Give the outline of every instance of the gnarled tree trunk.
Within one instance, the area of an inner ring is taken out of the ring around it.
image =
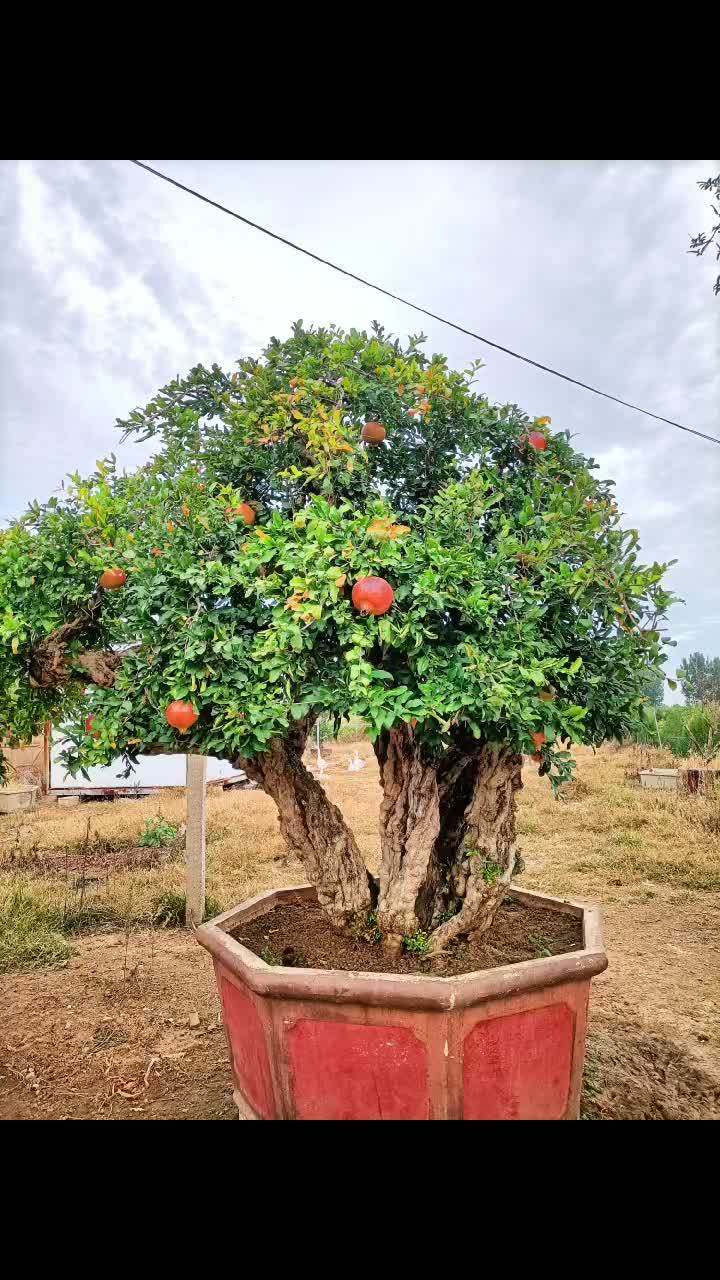
[[[419,926],[418,905],[430,892],[430,856],[440,829],[439,802],[436,770],[415,743],[413,731],[408,725],[381,734],[375,746],[384,794],[380,813],[381,847],[380,889],[378,903],[378,922],[388,949],[399,949],[403,936],[415,933]]]
[[[498,907],[514,874],[523,868],[517,845],[516,814],[516,791],[521,788],[522,756],[499,744],[488,744],[481,747],[446,798],[447,813],[449,818],[447,843],[437,851],[444,874],[443,883],[449,888],[447,918],[439,923],[432,935],[431,953],[441,951],[454,938],[468,934],[482,934],[490,927]],[[461,813],[460,806],[467,796],[467,801]],[[453,803],[459,790],[459,803]]]
[[[368,914],[372,907],[372,883],[354,837],[337,807],[331,802],[322,786],[305,767],[301,759],[309,728],[302,724],[286,738],[273,740],[268,751],[252,759],[239,759],[239,766],[272,797],[278,808],[280,830],[289,848],[301,861],[318,894],[318,901],[334,925],[342,926]]]
[[[421,930],[430,934],[430,954],[440,952],[454,937],[487,930],[508,884],[521,863],[516,843],[515,794],[521,783],[522,757],[501,744],[479,744],[471,739],[461,739],[437,761],[428,759],[409,726],[382,733],[376,745],[384,793],[381,815],[382,858],[378,915],[386,946],[397,950],[403,937]]]

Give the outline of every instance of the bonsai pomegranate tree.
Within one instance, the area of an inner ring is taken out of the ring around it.
[[[71,726],[67,760],[74,770],[122,756],[129,767],[143,751],[196,752],[223,757],[243,768],[276,802],[283,835],[316,886],[320,904],[338,927],[374,910],[388,948],[423,930],[436,952],[457,936],[485,929],[520,863],[514,811],[525,752],[556,787],[570,776],[572,742],[596,744],[623,731],[638,712],[649,670],[662,675],[659,623],[673,599],[660,583],[665,566],[638,564],[638,532],[622,529],[610,486],[547,418],[530,419],[515,406],[495,407],[472,389],[476,368],[450,372],[445,357],[425,355],[420,337],[403,346],[376,327],[371,335],[298,325],[286,341],[272,340],[260,359],[241,359],[234,374],[197,366],[119,424],[125,435],[158,445],[152,461],[125,475],[105,460],[87,480],[74,475],[62,496],[31,507],[0,541],[0,737],[27,738],[48,719]],[[383,788],[379,881],[369,874],[350,828],[301,760],[308,733],[320,713],[363,716],[373,740]]]

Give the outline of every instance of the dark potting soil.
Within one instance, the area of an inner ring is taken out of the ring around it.
[[[581,919],[546,907],[527,906],[511,898],[506,898],[498,911],[491,929],[478,941],[464,940],[451,944],[446,954],[431,961],[423,955],[404,953],[396,957],[386,954],[379,942],[373,940],[371,928],[353,933],[335,930],[316,903],[285,904],[234,929],[231,936],[270,964],[323,969],[451,976],[581,949],[583,945]]]

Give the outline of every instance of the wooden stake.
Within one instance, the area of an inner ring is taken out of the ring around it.
[[[199,926],[203,920],[205,909],[206,842],[206,788],[207,758],[199,755],[188,755],[186,761],[186,922],[187,926]]]

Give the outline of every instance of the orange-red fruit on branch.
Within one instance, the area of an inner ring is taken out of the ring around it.
[[[193,726],[200,716],[191,703],[180,700],[175,700],[166,709],[166,718],[169,724],[173,727],[184,733]]]
[[[530,433],[527,438],[529,443],[532,448],[538,451],[543,451],[547,449],[548,445],[548,441],[545,435],[541,432],[534,431]]]
[[[100,738],[100,733],[94,727],[94,717],[88,716],[85,722],[85,729],[86,733],[91,734],[95,738]]]
[[[361,432],[361,438],[363,442],[373,444],[382,442],[386,438],[387,432],[385,427],[380,422],[374,421],[365,423]]]
[[[546,743],[547,739],[545,734],[542,732],[536,732],[531,735],[535,746],[538,751],[542,745]]]
[[[257,516],[253,508],[248,503],[243,503],[236,507],[228,509],[229,513],[242,518],[245,524],[250,526],[256,522]]]
[[[362,614],[378,616],[388,612],[394,601],[394,592],[392,587],[385,579],[378,577],[365,577],[357,581],[352,590],[352,603]]]
[[[112,568],[104,571],[100,577],[98,585],[103,589],[108,590],[117,590],[124,586],[127,579],[127,575],[125,571],[117,568]]]

